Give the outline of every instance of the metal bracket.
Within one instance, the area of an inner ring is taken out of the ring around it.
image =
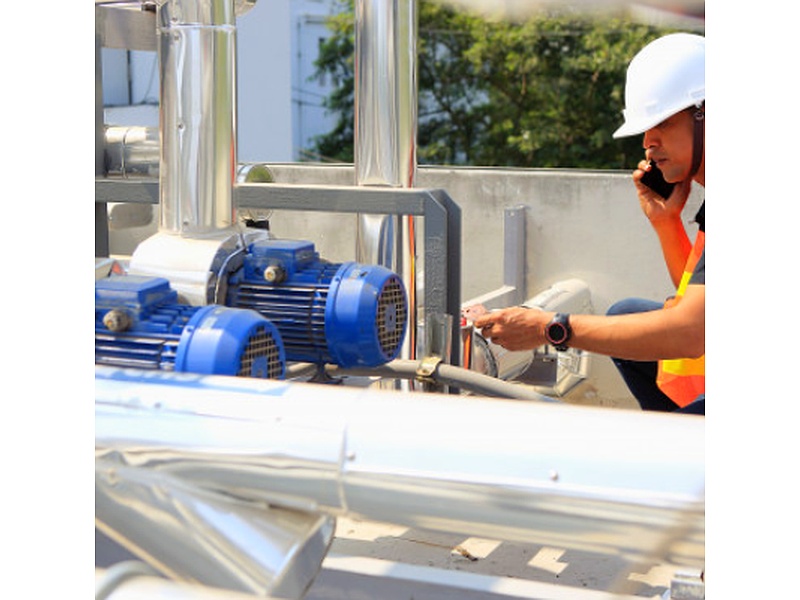
[[[523,301],[526,288],[526,209],[524,205],[504,208],[503,285],[496,289],[469,300],[464,306],[480,304],[489,309],[502,308],[518,305]]]

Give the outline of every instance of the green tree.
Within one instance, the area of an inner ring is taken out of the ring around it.
[[[334,92],[322,102],[329,111],[337,115],[337,122],[333,130],[327,134],[317,138],[315,150],[319,155],[344,162],[352,162],[354,158],[353,142],[354,138],[354,88],[355,84],[354,63],[355,36],[354,31],[354,11],[353,0],[339,0],[340,10],[328,19],[327,26],[333,34],[320,45],[320,53],[316,62],[317,75],[326,74],[330,76],[334,86]]]
[[[629,168],[643,155],[639,138],[613,139],[611,134],[621,124],[626,67],[632,56],[648,42],[668,32],[618,17],[590,17],[564,12],[535,15],[522,22],[488,20],[429,0],[419,0],[418,66],[419,90],[418,158],[420,163],[532,167]],[[317,64],[318,70],[333,77],[337,88],[326,101],[327,108],[339,116],[334,130],[318,138],[316,152],[348,163],[353,160],[354,77],[353,72],[354,25],[352,0],[341,0],[341,11],[329,20],[333,35],[323,44]]]

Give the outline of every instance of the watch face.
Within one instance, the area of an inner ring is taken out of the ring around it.
[[[547,336],[552,343],[557,344],[564,342],[567,336],[567,332],[563,324],[559,323],[552,323],[548,328],[547,332]]]

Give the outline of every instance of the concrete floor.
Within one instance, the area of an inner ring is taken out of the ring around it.
[[[304,600],[505,600],[513,599],[562,600],[624,600],[636,598],[663,599],[678,568],[667,564],[632,565],[620,557],[530,544],[512,543],[409,528],[339,517],[334,541],[319,573]],[[96,566],[103,568],[134,557],[96,531]]]
[[[606,592],[619,592],[619,598],[663,598],[677,569],[674,565],[660,564],[632,565],[620,557],[528,544],[511,543],[408,528],[387,524],[340,518],[337,522],[336,536],[322,571],[309,591],[306,600],[352,600],[371,598],[410,600],[530,598],[545,599],[568,598],[572,600],[611,597]]]

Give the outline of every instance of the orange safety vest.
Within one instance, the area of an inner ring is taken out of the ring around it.
[[[704,356],[696,359],[672,359],[659,361],[657,380],[658,387],[680,407],[685,407],[705,391],[705,379]],[[684,271],[678,289],[674,298],[667,301],[665,307],[675,305],[685,293],[695,267],[704,249],[705,239],[704,231],[699,231],[685,266]]]

